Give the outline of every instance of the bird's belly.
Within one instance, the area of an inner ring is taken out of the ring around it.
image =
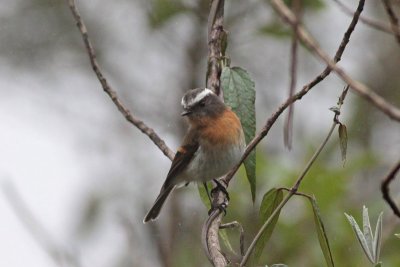
[[[227,173],[234,165],[238,163],[243,153],[243,147],[237,146],[230,148],[224,148],[216,146],[212,149],[207,149],[207,152],[204,152],[200,147],[199,151],[195,154],[193,159],[183,178],[186,181],[190,181],[203,182],[208,181],[221,176]]]

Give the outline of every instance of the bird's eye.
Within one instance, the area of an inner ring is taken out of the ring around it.
[[[203,100],[199,102],[199,105],[202,107],[204,107],[206,103],[205,100]]]

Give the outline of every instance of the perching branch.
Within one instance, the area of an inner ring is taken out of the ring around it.
[[[395,215],[397,215],[400,219],[400,211],[399,209],[392,198],[391,197],[389,191],[389,185],[395,178],[400,169],[400,160],[390,171],[388,175],[384,178],[381,184],[381,189],[383,196],[384,199],[389,205],[393,211]]]
[[[226,42],[226,33],[223,27],[224,15],[224,0],[211,0],[210,11],[208,21],[208,62],[206,83],[206,87],[210,89],[218,95],[223,99],[223,93],[220,87],[220,77],[222,69],[221,61],[224,55],[224,42]]]
[[[224,56],[226,39],[226,33],[223,28],[224,12],[224,0],[211,0],[210,11],[208,21],[208,62],[206,82],[206,87],[212,90],[223,99],[223,93],[220,87],[220,77],[222,69],[222,60]],[[211,263],[216,267],[222,267],[227,266],[228,261],[221,251],[219,240],[219,231],[223,215],[222,211],[219,209],[214,209],[206,221],[203,225],[201,239],[206,254]],[[215,190],[212,195],[213,207],[218,207],[227,202],[225,194],[219,190]]]
[[[395,36],[398,43],[400,44],[400,34],[399,21],[393,9],[389,0],[382,0],[382,2],[385,8],[386,12],[389,17],[390,22],[391,24],[391,28]]]
[[[298,28],[299,38],[310,51],[316,56],[323,60],[328,66],[332,70],[344,81],[349,84],[352,90],[365,99],[388,116],[396,121],[400,121],[400,109],[389,103],[383,98],[362,83],[352,78],[341,68],[336,65],[335,61],[330,58],[320,47],[304,27],[300,25]],[[271,0],[271,4],[279,15],[289,24],[293,27],[298,23],[295,16],[282,0]],[[361,5],[359,4],[358,10],[363,8],[363,4]],[[364,3],[366,0],[361,0],[360,2]]]
[[[132,114],[129,109],[126,108],[118,97],[116,92],[107,81],[101,70],[96,58],[96,54],[88,35],[87,29],[83,20],[77,8],[74,0],[65,0],[67,1],[82,37],[87,53],[89,57],[91,66],[97,77],[104,91],[111,99],[118,109],[128,122],[129,122],[150,138],[157,147],[163,152],[165,156],[172,160],[174,156],[174,153],[165,143],[153,129],[148,126],[141,120]]]

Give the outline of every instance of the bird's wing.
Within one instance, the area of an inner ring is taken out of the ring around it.
[[[166,178],[166,180],[163,186],[163,188],[165,188],[172,185],[176,185],[177,184],[173,182],[173,179],[183,171],[191,161],[193,157],[197,150],[198,150],[199,146],[198,142],[193,142],[193,143],[182,145],[184,146],[179,147],[177,152],[174,158],[170,169]]]

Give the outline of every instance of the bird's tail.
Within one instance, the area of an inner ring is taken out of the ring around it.
[[[169,186],[167,187],[162,189],[151,209],[149,211],[145,217],[143,221],[143,223],[147,223],[149,221],[155,220],[158,216],[163,205],[165,201],[171,192],[175,187],[176,186]]]

